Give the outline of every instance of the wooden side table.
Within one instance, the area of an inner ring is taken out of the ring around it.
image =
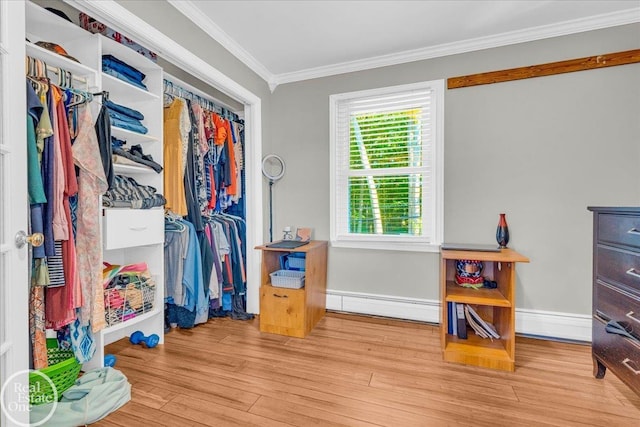
[[[271,248],[264,245],[255,248],[262,251],[262,259],[260,297],[260,331],[296,337],[304,338],[325,315],[326,307],[326,279],[328,242],[313,240],[309,244],[293,249]],[[272,286],[270,274],[280,269],[280,256],[294,252],[305,253],[305,286],[300,289],[294,289]]]

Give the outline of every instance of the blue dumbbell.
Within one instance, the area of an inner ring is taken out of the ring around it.
[[[117,360],[115,355],[109,354],[108,354],[104,356],[104,366],[107,367],[113,367],[116,363]]]
[[[135,331],[130,337],[130,342],[135,345],[144,342],[147,348],[153,348],[157,346],[159,342],[160,338],[157,334],[152,334],[147,337],[140,331]]]

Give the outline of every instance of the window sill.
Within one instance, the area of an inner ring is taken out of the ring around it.
[[[331,240],[331,247],[373,250],[386,250],[397,251],[420,252],[440,253],[440,245],[438,244],[404,242],[387,242],[343,241]]]

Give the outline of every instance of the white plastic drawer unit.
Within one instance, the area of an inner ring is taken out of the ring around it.
[[[104,209],[103,220],[103,239],[104,249],[108,250],[164,243],[164,209],[112,209]]]

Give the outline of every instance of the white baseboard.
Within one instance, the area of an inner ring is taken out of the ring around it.
[[[516,333],[542,337],[588,342],[592,341],[592,316],[578,314],[522,309],[516,309]]]
[[[326,309],[331,310],[374,315],[435,323],[439,323],[439,302],[437,301],[413,298],[399,297],[343,291],[337,291],[327,290]]]
[[[440,323],[440,303],[436,300],[400,297],[343,291],[327,290],[326,301],[326,306],[328,310],[383,316],[387,317],[436,323]],[[516,309],[516,333],[547,338],[591,342],[591,315],[572,314],[523,309]]]

